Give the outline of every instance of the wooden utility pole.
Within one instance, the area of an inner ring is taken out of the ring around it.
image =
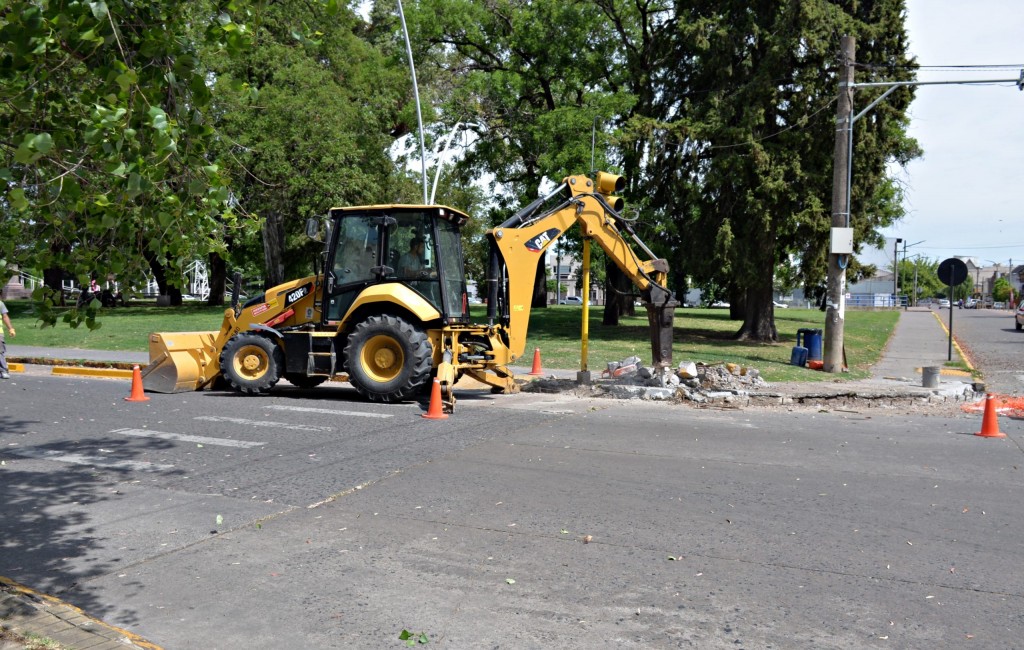
[[[855,50],[855,37],[844,35],[841,39],[842,66],[839,77],[839,92],[837,105],[832,203],[832,228],[845,228],[850,226],[851,158],[853,115],[853,93]],[[823,371],[833,373],[841,372],[844,365],[845,285],[845,270],[851,255],[838,255],[829,251],[826,302],[826,317],[824,333]]]

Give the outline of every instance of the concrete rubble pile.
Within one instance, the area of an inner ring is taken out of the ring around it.
[[[737,397],[749,395],[750,391],[768,386],[757,370],[730,363],[706,364],[683,360],[674,372],[666,368],[661,374],[649,367],[638,365],[625,372],[616,372],[630,366],[626,363],[634,358],[626,360],[615,370],[606,371],[601,376],[610,376],[612,382],[604,388],[610,396],[622,399],[674,400],[679,399],[698,403],[733,402]]]
[[[623,399],[687,401],[698,404],[731,403],[769,385],[761,378],[758,370],[729,363],[706,364],[689,361],[680,362],[676,370],[666,368],[658,373],[654,368],[642,365],[638,357],[630,357],[621,361],[608,363],[607,367],[591,385],[579,386],[577,382],[568,379],[544,378],[527,384],[523,390],[530,392],[584,392],[590,396],[600,396]]]

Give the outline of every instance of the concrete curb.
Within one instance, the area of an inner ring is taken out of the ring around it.
[[[159,646],[151,643],[132,633],[89,616],[80,609],[66,603],[55,597],[41,593],[0,575],[0,624],[18,634],[31,634],[45,637],[71,648],[87,648],[91,650],[123,650],[128,647],[148,650],[161,650]]]
[[[116,368],[96,368],[60,365],[52,367],[51,374],[57,375],[74,376],[100,377],[107,378],[132,378],[133,371]]]

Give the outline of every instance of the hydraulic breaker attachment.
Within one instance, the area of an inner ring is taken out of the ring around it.
[[[672,367],[672,355],[674,311],[679,305],[673,294],[657,285],[651,285],[645,304],[648,315],[652,349],[652,361],[656,370]]]
[[[150,335],[149,344],[150,363],[142,372],[144,387],[149,391],[164,393],[175,393],[199,390],[212,381],[220,373],[215,342],[219,332],[176,332],[174,333],[154,333]]]

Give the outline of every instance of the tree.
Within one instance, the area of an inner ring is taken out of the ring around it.
[[[677,66],[665,91],[680,113],[665,129],[675,137],[656,153],[660,178],[669,179],[655,198],[676,221],[676,230],[688,234],[683,247],[686,269],[700,280],[718,276],[728,285],[734,317],[744,319],[736,338],[764,341],[777,341],[772,304],[773,273],[777,265],[796,255],[805,286],[822,285],[831,214],[824,200],[831,192],[838,35],[846,32],[858,34],[858,62],[869,74],[890,80],[909,79],[913,69],[907,53],[902,0],[876,0],[857,3],[852,13],[839,2],[802,2],[754,3],[704,0],[677,7],[680,28],[675,42]],[[916,144],[905,135],[911,90],[903,89],[894,93],[856,128],[853,198],[854,224],[858,244],[877,239],[877,231],[901,215],[899,188],[885,171],[890,160],[903,164],[917,154]]]
[[[261,257],[265,288],[306,273],[320,246],[304,238],[305,219],[323,215],[333,206],[397,202],[410,198],[397,191],[407,187],[397,181],[397,168],[386,152],[394,140],[392,133],[409,89],[405,73],[394,58],[372,45],[366,35],[368,27],[353,11],[333,5],[286,0],[268,5],[252,35],[254,47],[234,57],[211,55],[217,94],[221,138],[217,146],[232,177],[236,200],[243,210],[261,216],[261,252],[239,240],[235,252]],[[308,25],[319,26],[316,32],[309,31]]]
[[[180,284],[186,262],[223,247],[220,225],[235,223],[224,178],[208,151],[215,136],[207,110],[212,98],[195,48],[199,41],[232,53],[246,46],[248,31],[235,17],[247,18],[250,5],[244,0],[216,3],[183,3],[172,0],[115,0],[74,3],[14,0],[0,12],[0,41],[3,45],[0,75],[0,179],[4,184],[4,199],[0,209],[0,257],[7,265],[69,271],[84,281],[93,270],[133,278],[147,266],[147,257],[166,267],[172,283]],[[61,271],[46,273],[51,282],[63,275]],[[43,320],[54,322],[53,314],[44,310]]]
[[[1001,302],[1005,302],[1009,300],[1011,289],[1011,285],[1006,277],[998,277],[993,283],[992,297],[994,301]]]
[[[546,180],[555,182],[590,167],[590,134],[596,118],[618,115],[633,101],[628,93],[611,91],[599,82],[606,68],[604,49],[595,39],[601,37],[605,18],[597,7],[587,3],[563,3],[547,0],[525,3],[508,0],[484,4],[468,0],[426,0],[407,11],[414,40],[428,46],[423,56],[437,72],[436,85],[446,93],[438,95],[441,118],[450,125],[461,121],[474,133],[475,145],[456,166],[465,176],[491,175],[503,191],[493,196],[492,226],[507,218],[509,212],[536,198]],[[539,260],[534,306],[546,305],[543,277],[543,260]],[[574,234],[570,232],[566,239],[576,241]]]

